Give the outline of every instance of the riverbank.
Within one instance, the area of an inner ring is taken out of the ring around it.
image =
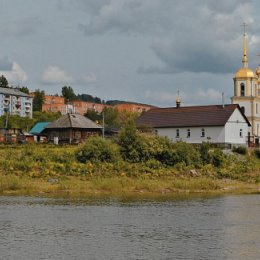
[[[152,194],[161,196],[166,195],[184,193],[211,193],[216,194],[237,193],[260,193],[260,160],[254,156],[250,155],[228,155],[220,158],[223,162],[218,168],[211,164],[201,164],[196,168],[191,164],[178,163],[173,166],[166,166],[159,162],[154,160],[149,160],[145,162],[133,163],[121,160],[112,163],[106,162],[89,162],[82,163],[77,160],[75,156],[78,146],[29,145],[4,145],[0,147],[0,194],[21,195],[31,195],[36,196],[40,195],[53,196],[59,195],[80,196],[97,196],[101,195],[110,196],[120,196],[133,195],[148,196]]]
[[[13,175],[0,175],[0,195],[19,195],[42,196],[74,196],[78,197],[83,196],[145,196],[156,195],[154,196],[181,194],[209,193],[214,194],[253,194],[260,193],[260,184],[239,181],[227,179],[221,180],[203,177],[193,178],[171,178],[149,179],[125,177],[118,177],[98,178],[94,177],[90,179],[86,179],[78,177],[71,177],[59,179],[54,178],[44,179],[25,177],[20,177]]]

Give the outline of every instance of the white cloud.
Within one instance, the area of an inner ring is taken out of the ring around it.
[[[97,81],[97,77],[95,73],[91,72],[89,74],[85,75],[82,76],[82,81],[85,83],[93,83]]]
[[[200,89],[197,90],[197,93],[196,93],[199,99],[201,98],[206,99],[210,101],[215,100],[220,100],[222,96],[222,93],[218,90],[211,88],[205,90],[200,88]]]
[[[43,72],[42,81],[43,79],[43,83],[50,84],[68,84],[73,82],[74,81],[72,76],[68,75],[66,71],[62,69],[57,66],[50,66]]]
[[[9,70],[1,71],[0,70],[0,74],[5,76],[10,84],[16,85],[20,85],[26,82],[28,78],[26,73],[23,69],[17,62],[13,62],[12,65],[12,69],[8,71]]]

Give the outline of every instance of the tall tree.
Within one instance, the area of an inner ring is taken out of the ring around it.
[[[66,102],[76,100],[76,96],[72,87],[70,86],[64,86],[62,89],[62,95],[65,99]]]
[[[9,88],[8,80],[6,79],[4,75],[1,75],[0,78],[0,87],[5,88]]]
[[[40,90],[41,89],[36,89],[34,93],[33,104],[33,111],[42,111],[42,105],[44,104],[45,96],[45,92]]]

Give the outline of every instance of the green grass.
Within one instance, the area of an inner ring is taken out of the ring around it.
[[[259,192],[260,184],[260,160],[252,155],[238,155],[230,156],[222,167],[215,167],[210,164],[198,167],[195,171],[199,174],[193,178],[190,173],[191,167],[181,164],[171,167],[167,167],[160,164],[159,167],[145,163],[131,163],[120,160],[114,163],[94,163],[88,162],[84,164],[77,161],[74,156],[77,146],[65,146],[43,145],[31,144],[33,145],[0,145],[0,194],[69,194],[73,195],[110,194],[120,195],[125,194],[164,194],[186,192],[211,192],[216,193],[220,192],[224,193],[231,192]]]

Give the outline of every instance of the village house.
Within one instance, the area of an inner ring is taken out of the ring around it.
[[[89,119],[79,114],[68,113],[55,121],[47,125],[41,133],[42,134],[46,135],[49,142],[64,143],[79,143],[85,140],[90,136],[101,135],[102,133],[102,126],[98,125]]]

